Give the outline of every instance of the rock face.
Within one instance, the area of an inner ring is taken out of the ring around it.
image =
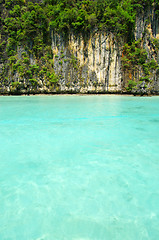
[[[52,65],[49,65],[47,61],[37,59],[26,51],[23,46],[18,46],[16,59],[11,60],[16,64],[22,60],[22,55],[28,54],[28,59],[25,55],[23,65],[20,67],[27,68],[25,64],[28,61],[28,66],[35,66],[32,69],[35,78],[28,80],[31,67],[27,69],[27,73],[23,75],[13,68],[13,64],[10,60],[10,66],[6,72],[8,76],[6,79],[0,82],[0,94],[16,94],[39,93],[121,93],[128,92],[136,94],[159,94],[159,69],[158,65],[152,66],[149,67],[149,78],[145,74],[145,70],[142,65],[127,68],[123,68],[123,50],[124,40],[117,41],[117,39],[112,33],[100,32],[97,29],[87,37],[83,37],[82,34],[75,35],[74,33],[70,33],[67,38],[60,34],[52,31],[50,34],[51,44]],[[159,26],[158,17],[154,8],[149,8],[138,13],[136,20],[136,25],[134,33],[134,37],[136,41],[140,40],[141,48],[147,51],[147,61],[155,61],[155,65],[159,63]],[[58,81],[52,82],[42,75],[41,71],[38,72],[38,64],[42,70],[48,64],[48,68],[52,68],[53,73],[58,77]],[[0,64],[0,74],[4,69],[4,64]],[[133,81],[137,84],[133,86]]]
[[[135,33],[134,31],[135,38],[136,40],[141,39],[145,37],[145,39],[150,37],[150,36],[155,38],[159,38],[159,28],[158,15],[155,8],[153,7],[147,7],[144,11],[142,10],[138,11],[137,18],[136,16]],[[147,36],[146,34],[146,30],[148,30],[147,32]]]
[[[59,91],[68,91],[84,93],[90,92],[88,93],[116,92],[120,92],[122,84],[121,61],[121,49],[115,40],[112,34],[106,35],[108,34],[97,32],[91,35],[87,41],[83,39],[82,35],[76,36],[74,34],[70,34],[67,40],[64,40],[62,36],[53,32],[52,33],[52,44],[54,67],[55,73],[60,76],[59,85]]]
[[[156,7],[148,7],[143,11],[139,11],[137,16],[136,19],[136,25],[134,35],[137,42],[140,38],[142,41],[141,40],[142,46],[142,48],[146,50],[148,58],[148,60],[155,60],[157,64],[159,64],[159,44],[158,46],[159,40],[159,21],[157,12],[155,8]],[[145,94],[145,93],[149,92],[153,94],[158,94],[159,92],[159,70],[158,65],[156,68],[152,69],[151,70],[150,75],[149,77],[151,81],[147,83],[144,80],[143,82],[138,84],[136,90],[133,90],[133,92],[141,93]],[[143,73],[141,69],[136,76],[137,80],[139,80],[141,76],[142,77],[143,77]]]

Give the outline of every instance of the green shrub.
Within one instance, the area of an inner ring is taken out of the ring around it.
[[[55,73],[51,73],[53,74],[50,74],[49,78],[49,82],[52,83],[57,83],[58,81],[58,77]]]
[[[37,86],[38,84],[38,83],[37,79],[29,79],[29,81],[32,85],[33,86]]]
[[[28,57],[23,57],[23,63],[28,64],[29,64],[30,61]]]
[[[47,67],[43,67],[43,72],[46,73],[47,71]]]
[[[134,80],[129,80],[128,83],[128,87],[126,87],[127,92],[128,91],[131,91],[137,84]]]
[[[141,82],[145,81],[146,82],[151,82],[151,81],[148,76],[143,76],[145,77],[142,77],[138,80]]]
[[[17,80],[16,82],[12,82],[11,85],[13,87],[18,88],[20,84]]]
[[[33,65],[31,65],[29,66],[31,71],[34,73],[38,73],[39,69],[39,66],[35,64]]]

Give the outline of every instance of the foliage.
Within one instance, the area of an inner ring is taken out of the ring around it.
[[[38,84],[38,80],[36,79],[29,79],[30,83],[34,86],[37,86]]]
[[[4,27],[7,33],[17,41],[21,41],[32,40],[34,44],[35,49],[33,50],[37,51],[37,56],[42,50],[43,44],[47,42],[49,33],[49,28],[58,31],[62,31],[64,34],[70,30],[77,32],[85,32],[91,31],[94,27],[103,28],[107,30],[111,31],[117,34],[126,36],[127,33],[131,34],[135,22],[136,8],[140,6],[145,7],[153,3],[154,2],[158,3],[158,1],[152,0],[151,1],[145,0],[95,0],[72,0],[74,1],[67,0],[63,1],[63,0],[58,1],[54,0],[37,1],[34,4],[32,1],[18,0],[5,0],[5,6],[8,12],[4,20]]]
[[[144,76],[146,77],[142,77],[139,79],[139,83],[141,80],[141,82],[145,81],[146,82],[150,82],[151,81],[148,76]]]
[[[134,68],[139,66],[139,65],[141,66],[146,62],[147,58],[147,54],[146,50],[141,47],[141,38],[140,40],[132,42],[132,44],[130,45],[126,43],[123,49],[123,55],[122,59],[124,70],[125,68],[129,68],[129,69],[134,67]]]
[[[128,83],[128,87],[125,89],[129,92],[133,91],[132,90],[137,84],[135,81],[131,80],[129,80]]]
[[[123,49],[122,63],[124,71],[133,69],[134,71],[141,67],[144,73],[144,77],[149,78],[150,73],[155,70],[158,66],[157,62],[153,59],[148,61],[146,50],[143,49],[140,41],[135,42],[133,36],[133,32],[135,25],[136,14],[149,6],[152,5],[159,11],[159,0],[57,0],[38,0],[34,1],[28,0],[2,0],[0,3],[4,10],[0,10],[1,15],[0,20],[0,29],[2,38],[0,38],[0,55],[1,61],[5,63],[5,66],[0,77],[4,79],[8,77],[8,73],[11,75],[9,79],[18,72],[20,79],[27,79],[31,85],[35,87],[38,86],[38,77],[47,81],[52,84],[57,83],[59,79],[53,70],[53,64],[51,61],[53,57],[51,46],[50,34],[51,30],[59,32],[66,35],[72,31],[76,34],[81,33],[86,36],[95,29],[97,29],[112,32],[114,36],[118,39],[122,38],[126,43]],[[78,69],[78,63],[76,58],[73,54],[68,61],[68,59],[64,59],[65,56],[61,49],[61,59],[58,59],[62,69],[63,62],[67,61],[76,69]],[[155,49],[159,49],[159,41],[153,38],[153,44]],[[23,51],[20,58],[17,53],[17,48],[23,46]],[[131,81],[128,85],[130,90],[133,85]],[[33,65],[30,59],[36,59]],[[55,58],[59,58],[59,56],[55,54]]]
[[[146,83],[151,82],[151,73],[156,70],[158,69],[158,63],[153,58],[151,59],[148,58],[146,50],[142,48],[142,43],[141,39],[137,41],[134,41],[130,44],[125,44],[124,48],[123,46],[122,63],[123,69],[124,71],[129,73],[130,79],[128,82],[127,91],[131,91],[137,84],[137,82],[133,80],[136,78],[132,75],[136,72],[140,73],[143,76],[139,78],[139,83],[146,82]]]
[[[11,85],[12,87],[19,88],[17,87],[21,84],[20,83],[16,81],[17,82],[12,82]]]
[[[58,82],[58,78],[56,74],[53,72],[53,73],[49,75],[49,79],[50,83],[54,83]]]
[[[28,43],[38,59],[42,57],[45,47],[50,45],[50,29],[60,31],[65,34],[70,30],[76,32],[87,33],[96,27],[110,31],[118,36],[122,36],[130,42],[132,41],[132,31],[134,28],[136,12],[136,6],[141,5],[143,8],[153,3],[157,5],[159,0],[118,0],[72,0],[74,1],[66,0],[55,0],[35,1],[37,2],[22,0],[6,0],[4,5],[7,11],[2,22],[4,32],[8,34],[9,37],[7,45],[7,50],[10,56],[11,56],[19,43]]]

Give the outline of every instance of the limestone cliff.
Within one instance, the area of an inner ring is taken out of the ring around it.
[[[82,35],[76,36],[74,34],[70,34],[67,41],[63,39],[63,37],[56,33],[52,32],[52,43],[53,55],[54,69],[56,74],[60,76],[59,85],[59,91],[68,91],[84,93],[90,93],[97,92],[95,93],[106,92],[121,92],[121,49],[118,44],[114,39],[113,34],[100,33],[97,31],[92,34],[87,41],[83,39]]]
[[[144,64],[139,65],[136,69],[130,69],[122,72],[125,85],[127,85],[129,79],[134,79],[137,83],[137,84],[132,90],[133,93],[137,93],[142,94],[147,93],[158,94],[159,92],[159,65],[158,67],[159,61],[159,24],[157,10],[154,5],[153,7],[148,7],[143,10],[139,10],[137,15],[136,20],[134,35],[135,41],[138,41],[142,50],[143,48],[147,54],[147,58]]]
[[[154,7],[149,7],[145,9],[138,11],[134,33],[134,45],[124,44],[124,39],[118,38],[110,32],[100,31],[96,29],[87,36],[70,32],[67,36],[50,30],[50,44],[42,57],[37,57],[29,50],[33,48],[32,43],[28,46],[21,45],[16,48],[16,55],[9,58],[0,64],[0,94],[17,94],[40,93],[122,93],[145,94],[159,94],[159,69],[158,65],[159,61],[159,31],[158,16]]]

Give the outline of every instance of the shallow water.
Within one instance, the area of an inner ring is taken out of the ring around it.
[[[0,240],[126,240],[159,240],[159,97],[146,98],[123,96],[38,96],[24,97],[0,97]]]

